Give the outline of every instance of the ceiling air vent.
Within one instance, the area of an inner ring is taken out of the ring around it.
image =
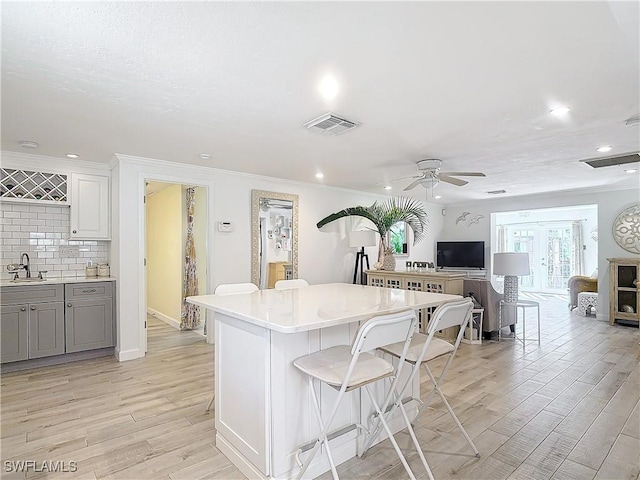
[[[502,194],[506,193],[506,190],[496,190],[492,191],[488,191],[486,192],[487,194],[496,195]]]
[[[623,155],[612,157],[594,159],[590,160],[584,160],[580,161],[589,165],[594,168],[599,168],[640,162],[640,154],[636,153],[631,153]]]
[[[353,129],[360,125],[359,123],[339,117],[330,113],[326,113],[302,125],[312,131],[314,131],[327,136],[333,136],[338,135]]]

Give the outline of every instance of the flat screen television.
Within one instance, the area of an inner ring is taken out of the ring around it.
[[[485,267],[484,254],[484,241],[439,241],[437,244],[437,251],[436,260],[438,268],[453,268],[482,269]]]

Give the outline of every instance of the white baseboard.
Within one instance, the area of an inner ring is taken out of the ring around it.
[[[607,314],[598,314],[600,313],[596,314],[596,318],[598,321],[609,322],[609,315]]]
[[[147,314],[151,315],[166,323],[176,329],[180,330],[180,322],[162,313],[151,308],[147,307]]]
[[[121,362],[135,359],[140,358],[145,356],[144,353],[141,353],[140,349],[133,349],[121,351],[116,347],[115,351],[115,355],[118,361]]]

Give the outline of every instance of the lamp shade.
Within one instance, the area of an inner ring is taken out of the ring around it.
[[[361,231],[352,231],[348,233],[349,247],[355,248],[372,246],[376,246],[376,232],[369,230],[363,230]]]
[[[530,274],[529,257],[528,253],[504,252],[502,253],[495,253],[493,259],[493,274],[498,275],[521,276]]]

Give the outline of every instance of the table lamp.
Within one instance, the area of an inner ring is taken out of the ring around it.
[[[360,270],[360,283],[365,285],[363,263],[366,259],[367,270],[370,268],[369,263],[368,256],[364,251],[364,247],[372,246],[376,246],[376,232],[369,230],[364,230],[360,231],[352,231],[348,233],[349,248],[360,248],[356,256],[353,280],[353,284],[356,284],[358,272],[358,267]]]
[[[516,303],[518,299],[518,276],[530,275],[529,257],[528,253],[503,252],[501,253],[495,253],[493,259],[493,274],[498,275],[504,275],[504,302],[509,303]]]

